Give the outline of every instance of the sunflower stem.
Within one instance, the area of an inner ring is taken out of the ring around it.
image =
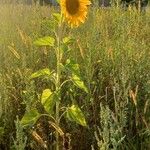
[[[59,107],[61,99],[61,93],[60,89],[61,91],[60,87],[61,83],[60,84],[61,71],[60,67],[61,59],[61,52],[60,48],[61,44],[62,32],[62,16],[61,14],[61,19],[59,25],[58,25],[57,40],[56,56],[57,61],[56,72],[56,90],[58,93],[58,100],[56,102],[56,117],[55,115],[56,119],[56,123],[58,127],[59,125],[59,115],[60,109]],[[59,134],[57,130],[56,133],[56,150],[59,150]]]

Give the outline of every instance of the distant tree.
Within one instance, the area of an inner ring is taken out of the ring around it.
[[[107,7],[111,5],[110,4],[111,0],[99,0],[99,6]]]
[[[41,6],[46,5],[57,5],[57,4],[56,0],[34,0],[35,5],[37,3],[39,3]]]

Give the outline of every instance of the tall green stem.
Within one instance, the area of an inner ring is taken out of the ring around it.
[[[56,75],[56,90],[58,93],[58,100],[56,102],[56,123],[58,127],[59,125],[59,111],[60,111],[59,107],[61,98],[61,94],[60,91],[61,93],[60,89],[61,91],[60,87],[61,83],[60,82],[61,71],[60,67],[61,59],[61,52],[60,48],[62,33],[62,18],[61,21],[60,21],[58,30],[57,35],[57,43],[56,56],[57,62],[56,66],[57,64]],[[56,150],[59,150],[59,134],[56,130],[56,143],[57,141],[56,146]]]

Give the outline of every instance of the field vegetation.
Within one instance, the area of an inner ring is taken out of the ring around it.
[[[148,7],[146,13],[141,13],[134,8],[130,8],[126,11],[118,7],[105,8],[93,7],[91,5],[86,22],[77,28],[71,29],[65,22],[62,32],[64,38],[62,46],[63,56],[61,59],[59,77],[61,85],[61,90],[57,93],[57,85],[53,81],[58,70],[58,63],[55,46],[58,43],[51,41],[50,45],[42,46],[40,38],[51,36],[55,38],[58,31],[59,9],[47,6],[23,5],[9,5],[1,4],[0,7],[0,150],[52,150],[59,145],[59,149],[86,150],[146,150],[150,149],[150,12]],[[57,98],[62,100],[59,104],[59,116],[61,120],[58,125],[56,108],[54,99],[57,105]],[[53,118],[56,114],[56,122],[53,122]],[[45,105],[46,100],[49,103]],[[39,118],[38,114],[42,114]]]

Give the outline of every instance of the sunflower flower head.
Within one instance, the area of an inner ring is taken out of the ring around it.
[[[61,7],[61,11],[67,21],[71,26],[72,27],[76,26],[77,27],[81,24],[79,23],[84,23],[87,16],[88,5],[89,5],[92,3],[88,0],[61,0],[60,3]]]

